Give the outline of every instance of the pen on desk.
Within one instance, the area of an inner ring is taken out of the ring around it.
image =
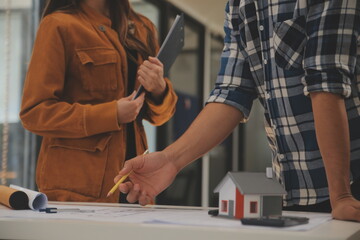
[[[85,213],[96,212],[93,210],[82,210],[78,208],[64,208],[66,209],[57,208],[53,207],[55,208],[47,208],[38,210],[41,212],[50,213],[68,212],[78,212]]]
[[[107,196],[108,197],[113,194],[121,183],[125,181],[125,180],[132,172],[131,170],[130,172],[119,179],[118,181],[112,188],[108,193]],[[144,155],[150,152],[148,151],[150,150],[147,150],[142,154]]]

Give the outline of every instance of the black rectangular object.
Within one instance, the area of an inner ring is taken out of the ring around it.
[[[163,63],[164,67],[164,75],[167,76],[169,70],[172,65],[175,61],[178,55],[181,51],[184,45],[184,16],[182,13],[181,15],[177,15],[172,26],[171,27],[158,53],[157,58]]]
[[[172,26],[171,27],[156,57],[160,60],[164,67],[164,76],[167,76],[170,69],[172,65],[181,51],[184,45],[184,14],[180,14],[182,15],[177,15]],[[145,90],[141,84],[138,89],[136,94],[133,99],[135,99]]]
[[[263,226],[282,227],[286,227],[299,225],[308,223],[309,219],[305,217],[299,217],[279,216],[266,216],[268,217],[252,218],[242,218],[241,221],[243,225],[252,225]]]

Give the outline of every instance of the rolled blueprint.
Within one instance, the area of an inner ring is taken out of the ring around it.
[[[25,192],[15,189],[6,186],[0,185],[0,203],[8,207],[16,210],[29,209],[29,204],[28,206],[29,200],[28,196]]]
[[[48,201],[47,196],[43,193],[35,191],[11,184],[10,187],[11,188],[19,190],[25,193],[28,197],[28,207],[33,210],[37,210],[41,209],[46,208]]]

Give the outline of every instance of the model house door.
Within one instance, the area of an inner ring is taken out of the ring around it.
[[[229,217],[234,217],[234,201],[233,200],[229,200],[229,208],[228,209]]]

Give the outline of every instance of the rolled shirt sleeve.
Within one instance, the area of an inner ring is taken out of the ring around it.
[[[237,7],[233,5],[230,7],[228,2],[226,9],[224,28],[225,33],[224,48],[221,57],[220,71],[219,71],[215,86],[210,95],[206,103],[222,103],[230,105],[236,108],[243,113],[244,117],[243,122],[247,121],[251,110],[253,101],[257,96],[255,89],[255,84],[251,74],[250,67],[246,59],[245,50],[240,41],[240,30],[239,32],[240,21]]]
[[[172,117],[175,112],[176,108],[177,96],[169,79],[165,78],[166,83],[166,87],[167,89],[164,97],[161,103],[159,104],[155,103],[150,97],[145,100],[148,107],[147,110],[147,114],[143,117],[147,120],[153,125],[156,126],[160,126],[166,122]]]
[[[338,94],[348,98],[352,92],[352,82],[355,81],[355,71],[356,67],[357,49],[357,40],[359,36],[360,16],[359,1],[351,0],[339,0],[317,1],[313,0],[309,1],[307,23],[306,28],[308,39],[304,55],[305,84],[304,93],[307,95],[312,92],[328,92]]]

